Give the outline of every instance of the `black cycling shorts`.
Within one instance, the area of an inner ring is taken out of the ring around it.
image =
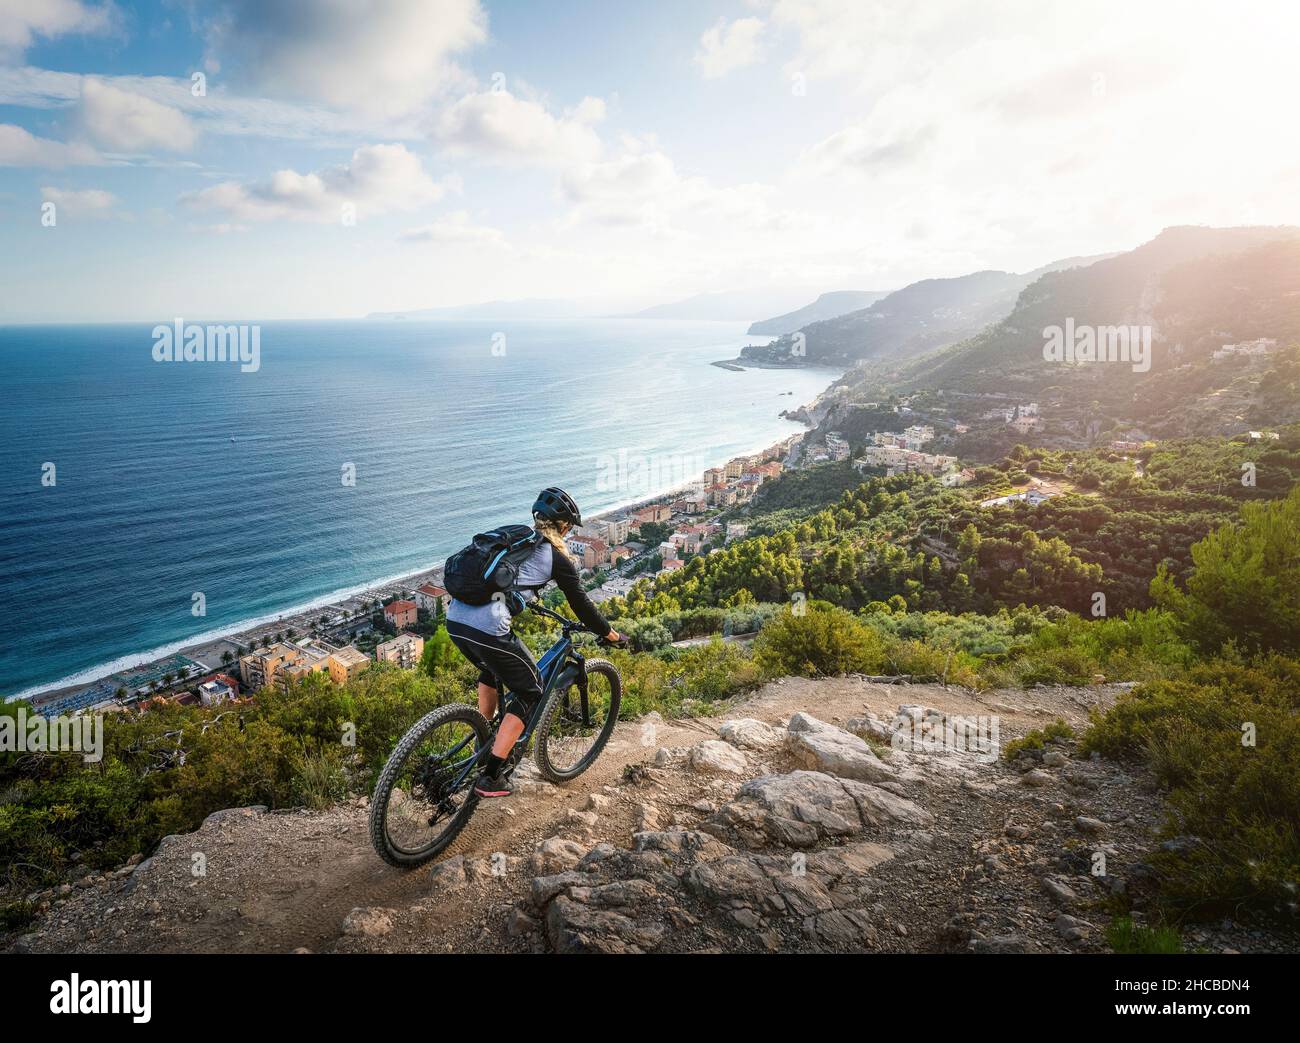
[[[543,688],[539,670],[529,651],[515,634],[493,635],[453,621],[447,621],[446,628],[449,636],[458,649],[475,665],[480,668],[479,683],[507,692],[526,706],[526,713],[531,713],[542,696]]]

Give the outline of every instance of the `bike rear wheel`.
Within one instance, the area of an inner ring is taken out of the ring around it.
[[[478,801],[471,791],[479,771],[474,758],[489,744],[490,726],[477,709],[460,703],[438,708],[423,717],[403,737],[382,770],[371,799],[370,832],[375,851],[388,863],[403,869],[418,866],[435,857],[451,843],[468,822]]]
[[[617,722],[621,695],[621,677],[616,667],[607,660],[586,660],[587,712],[583,715],[580,689],[576,683],[552,694],[543,707],[537,732],[534,758],[543,777],[554,782],[563,782],[575,778],[589,768],[603,749]]]

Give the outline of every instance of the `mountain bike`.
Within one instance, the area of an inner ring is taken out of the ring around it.
[[[450,704],[433,710],[412,726],[395,748],[379,776],[371,799],[370,832],[375,851],[389,864],[402,868],[416,867],[439,855],[465,827],[481,799],[472,791],[483,761],[491,750],[507,702],[500,686],[495,718],[490,723],[474,705]],[[511,773],[527,753],[529,742],[535,737],[534,761],[543,778],[561,784],[579,776],[596,761],[617,722],[622,686],[618,669],[608,660],[585,658],[573,644],[573,634],[587,628],[535,603],[529,610],[561,623],[561,637],[538,661],[544,692],[507,759],[505,771]]]

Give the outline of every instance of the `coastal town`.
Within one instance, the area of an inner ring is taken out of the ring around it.
[[[246,697],[272,684],[283,686],[314,672],[342,685],[376,663],[390,663],[405,670],[419,667],[427,640],[440,625],[451,597],[441,586],[441,566],[358,593],[328,605],[317,606],[117,672],[88,684],[34,696],[33,707],[45,716],[83,712],[145,711],[167,703],[210,706]],[[746,503],[763,483],[777,476],[797,459],[803,434],[795,433],[756,454],[733,458],[722,466],[710,468],[686,487],[593,519],[570,533],[566,544],[589,586],[589,595],[596,603],[627,593],[636,581],[680,570],[693,555],[706,553],[746,534],[745,524],[713,520],[728,509]]]

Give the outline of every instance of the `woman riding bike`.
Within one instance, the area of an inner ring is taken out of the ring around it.
[[[497,598],[484,605],[470,605],[453,598],[447,610],[447,633],[460,651],[480,670],[477,687],[479,711],[490,721],[495,713],[500,695],[498,685],[505,684],[510,698],[490,753],[473,790],[479,797],[503,797],[512,792],[503,766],[544,690],[537,665],[523,642],[512,631],[513,614],[508,599]],[[552,487],[542,490],[532,507],[535,529],[541,537],[531,555],[521,563],[515,584],[516,611],[537,596],[537,591],[553,579],[582,623],[594,633],[605,635],[605,641],[621,642],[620,634],[613,630],[583,591],[577,566],[569,554],[564,538],[573,526],[581,524],[581,513],[572,498],[560,488]]]

